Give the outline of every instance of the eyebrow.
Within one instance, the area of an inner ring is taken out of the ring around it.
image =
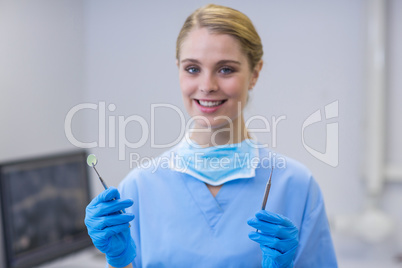
[[[233,60],[221,60],[217,62],[218,65],[230,63],[234,64],[241,65],[241,62]],[[197,60],[195,59],[187,58],[189,59],[185,59],[180,62],[182,63],[189,62],[199,64],[201,63]]]

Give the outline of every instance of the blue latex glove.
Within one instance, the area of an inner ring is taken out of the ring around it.
[[[298,230],[292,222],[284,216],[263,210],[261,210],[256,213],[254,218],[250,218],[247,223],[251,226],[259,230],[259,232],[253,231],[249,233],[249,238],[254,241],[259,243],[263,254],[262,267],[267,268],[288,268],[293,267],[294,258],[298,244]]]
[[[130,234],[129,222],[134,219],[134,215],[128,213],[120,214],[119,211],[132,206],[133,201],[129,199],[124,200],[120,200],[120,195],[117,189],[113,187],[110,187],[101,193],[90,202],[86,209],[85,223],[87,227],[89,236],[90,236],[96,248],[105,253],[107,262],[114,267],[124,267],[133,261],[136,255],[135,246],[134,242]]]

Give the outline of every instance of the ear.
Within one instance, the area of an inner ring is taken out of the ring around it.
[[[180,60],[176,59],[176,66],[179,67],[179,61]]]
[[[259,77],[259,74],[263,66],[263,60],[260,60],[257,64],[252,72],[252,74],[250,84],[249,90],[251,90],[255,85],[256,84]]]

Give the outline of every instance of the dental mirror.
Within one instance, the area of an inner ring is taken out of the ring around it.
[[[90,154],[89,156],[88,154],[87,160],[87,164],[94,169],[98,176],[98,177],[100,180],[105,190],[109,188],[108,187],[104,181],[99,174],[95,167],[95,165],[96,165],[98,161],[95,155],[94,154]]]
[[[98,161],[95,155],[93,154],[89,154],[91,155],[88,155],[87,159],[87,163],[90,167],[95,166],[96,166]]]

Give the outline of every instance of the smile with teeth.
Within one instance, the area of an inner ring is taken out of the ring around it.
[[[226,100],[218,101],[207,101],[197,100],[197,101],[201,106],[208,107],[215,107],[220,105],[224,103],[225,101]]]

